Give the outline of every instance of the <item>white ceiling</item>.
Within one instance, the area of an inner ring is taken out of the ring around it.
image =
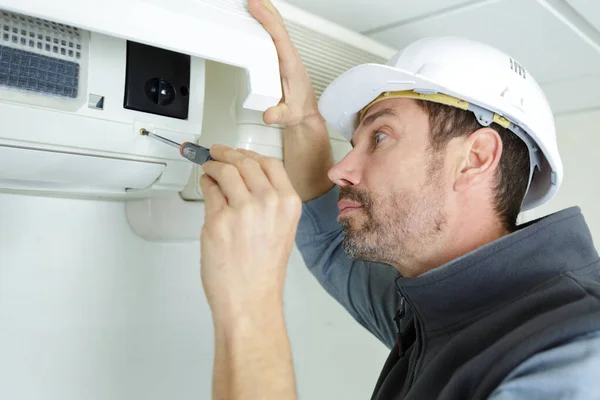
[[[286,0],[288,2],[334,22],[361,33],[387,25],[425,16],[434,13],[440,12],[440,10],[452,8],[474,2],[467,0]]]
[[[497,47],[511,55],[527,68],[545,90],[555,112],[559,114],[600,107],[600,1],[594,0],[287,0],[288,2],[395,48],[401,48],[413,41],[427,36],[458,35],[485,42]]]
[[[591,23],[597,28],[600,28],[600,3],[596,0],[567,0],[566,2],[583,16]]]

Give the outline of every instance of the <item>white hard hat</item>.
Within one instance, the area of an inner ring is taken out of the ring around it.
[[[558,150],[553,113],[541,88],[529,73],[514,59],[493,47],[467,39],[454,37],[440,37],[419,40],[411,44],[391,58],[386,65],[378,64],[364,64],[348,70],[330,84],[320,98],[319,109],[324,118],[349,141],[365,111],[374,103],[390,98],[405,97],[437,102],[473,111],[482,126],[488,126],[494,121],[516,134],[528,145],[531,163],[529,184],[522,206],[523,211],[539,206],[554,196],[560,186],[563,176],[563,169]]]

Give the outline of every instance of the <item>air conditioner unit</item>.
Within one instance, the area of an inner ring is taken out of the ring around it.
[[[252,150],[265,155],[282,159],[281,127],[264,125],[261,112],[242,107],[247,85],[247,76],[238,68],[208,61],[206,65],[206,85],[202,133],[197,143],[207,146],[216,143]],[[292,39],[306,66],[317,96],[323,92],[326,86],[340,74],[353,66],[369,62],[384,63],[394,54],[395,50],[384,46],[366,37],[351,31],[285,3],[276,2],[276,6],[282,15]],[[162,197],[127,201],[126,212],[131,227],[144,239],[156,241],[194,241],[199,239],[204,213],[199,181],[203,169],[194,165],[187,185],[181,192]],[[335,130],[329,129],[335,160],[339,161],[352,147]]]
[[[0,191],[36,194],[124,199],[145,197],[182,191],[189,180],[193,165],[179,155],[178,151],[140,135],[140,129],[144,128],[177,141],[196,141],[201,135],[204,115],[207,59],[226,65],[234,65],[243,72],[245,87],[239,98],[242,108],[262,111],[279,102],[281,91],[277,55],[272,40],[256,20],[249,15],[245,0],[107,0],[100,2],[88,0],[62,0],[58,3],[39,0],[0,0]]]

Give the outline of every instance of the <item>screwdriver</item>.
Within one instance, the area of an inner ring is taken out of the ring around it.
[[[178,148],[181,155],[185,158],[197,164],[201,165],[208,161],[214,160],[211,156],[208,148],[188,142],[185,142],[181,144],[178,143],[151,132],[143,128],[140,130],[140,134],[153,138],[159,141],[174,147]]]

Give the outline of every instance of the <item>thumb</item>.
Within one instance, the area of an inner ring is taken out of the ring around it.
[[[279,124],[286,125],[291,121],[292,117],[291,112],[288,106],[284,103],[281,103],[276,106],[272,107],[268,109],[264,112],[263,117],[264,122],[268,125],[275,124]]]

